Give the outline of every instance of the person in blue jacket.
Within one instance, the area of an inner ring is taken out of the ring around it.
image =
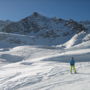
[[[74,57],[72,57],[70,61],[70,70],[71,74],[73,69],[75,74],[76,73],[75,62]]]

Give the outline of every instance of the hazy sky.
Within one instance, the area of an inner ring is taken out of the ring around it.
[[[22,18],[29,16],[34,12],[38,12],[45,16],[51,17],[55,17],[54,16],[66,19],[70,19],[71,18],[75,20],[90,20],[90,0],[0,0],[0,20],[8,20],[6,19],[17,21],[21,19]]]

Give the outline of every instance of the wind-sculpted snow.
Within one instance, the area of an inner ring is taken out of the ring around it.
[[[81,47],[82,45],[81,43],[79,46],[66,49],[56,49],[46,48],[26,45],[22,46],[15,47],[6,51],[1,51],[0,54],[0,66],[1,64],[0,71],[0,90],[69,90],[76,90],[76,89],[80,90],[85,89],[89,90],[90,74],[90,50],[88,47],[88,42],[86,47],[86,44],[84,48],[84,45],[83,48],[79,49],[80,45]],[[69,71],[70,65],[69,67],[69,62],[72,56],[75,58],[76,62],[76,66],[77,74],[70,74],[70,69]],[[16,57],[20,57],[22,59],[18,62],[19,61],[14,62],[13,60],[18,60],[20,59]],[[2,62],[2,60],[6,60],[8,62]],[[12,62],[11,59],[13,59]],[[10,62],[9,60],[10,59]]]

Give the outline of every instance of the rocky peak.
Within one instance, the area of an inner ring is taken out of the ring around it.
[[[35,12],[30,16],[34,17],[38,17],[43,16],[37,12]]]
[[[9,33],[13,33],[26,34],[32,35],[32,32],[34,36],[46,36],[44,37],[50,36],[55,37],[59,37],[63,35],[65,36],[69,35],[73,33],[74,34],[85,30],[84,26],[73,20],[66,20],[58,18],[54,17],[56,18],[49,18],[42,15],[36,12],[35,11],[32,15],[27,17],[23,19],[18,22],[13,23],[7,26],[2,30]]]

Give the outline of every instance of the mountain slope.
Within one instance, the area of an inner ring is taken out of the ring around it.
[[[66,20],[58,18],[49,18],[42,15],[36,12],[32,14],[32,15],[25,18],[17,22],[13,22],[10,24],[4,27],[2,31],[4,32],[18,34],[32,36],[36,38],[40,43],[39,45],[45,45],[43,44],[47,45],[45,44],[49,45],[55,45],[62,44],[66,42],[71,39],[74,35],[80,33],[81,31],[85,31],[86,33],[86,28],[81,24],[80,24],[77,22],[73,20]],[[50,43],[48,44],[48,42],[52,42]]]
[[[2,32],[0,32],[0,90],[77,90],[89,90],[90,88],[90,84],[89,86],[90,80],[90,33],[86,26],[85,27],[77,22],[72,20],[67,20],[56,18],[49,18],[41,15],[35,12],[30,16],[23,19],[17,22],[14,22],[10,23],[2,28]],[[74,57],[76,62],[76,66],[77,74],[70,74],[70,68],[69,64],[70,60],[73,56]]]
[[[4,21],[0,20],[0,31],[1,33],[2,29],[11,23],[12,23],[12,22],[8,20],[6,21]]]
[[[1,58],[0,59],[1,63],[0,72],[1,76],[0,83],[0,89],[3,90],[13,90],[11,89],[18,90],[48,90],[61,90],[59,89],[66,90],[75,90],[77,89],[82,90],[82,88],[85,89],[89,90],[90,74],[89,76],[90,70],[90,59],[89,61],[90,55],[90,50],[87,46],[89,45],[87,43],[87,45],[84,49],[80,49],[77,47],[70,49],[61,50],[55,49],[48,49],[29,46],[22,46],[16,47],[8,51],[1,51],[0,54]],[[75,57],[76,63],[76,67],[78,74],[72,74],[72,76],[69,72],[69,61],[71,57],[71,56]],[[80,44],[79,47],[81,47]]]

